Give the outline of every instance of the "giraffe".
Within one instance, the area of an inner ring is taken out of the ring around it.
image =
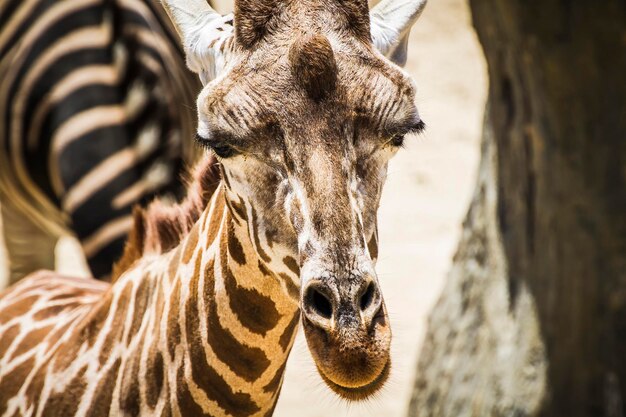
[[[330,389],[347,400],[367,399],[383,387],[391,370],[389,318],[374,268],[378,250],[376,214],[389,160],[403,144],[404,135],[424,129],[415,104],[415,86],[408,76],[387,58],[402,56],[403,39],[425,5],[423,1],[383,0],[370,14],[365,0],[238,0],[234,16],[218,16],[204,0],[168,0],[164,4],[183,40],[189,67],[198,73],[205,86],[198,98],[198,142],[211,150],[195,171],[185,201],[169,208],[158,201],[134,212],[134,224],[124,255],[115,268],[113,284],[59,276],[51,272],[38,272],[0,294],[0,416],[53,416],[155,415],[266,416],[273,414],[296,330],[301,326],[320,375]]]

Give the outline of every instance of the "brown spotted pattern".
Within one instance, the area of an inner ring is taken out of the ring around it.
[[[248,227],[244,213],[248,209],[243,201],[227,204],[227,194],[222,185],[215,193],[197,222],[175,248],[165,253],[147,251],[111,285],[88,279],[65,278],[51,272],[36,273],[0,295],[0,415],[43,416],[173,415],[190,416],[269,416],[277,401],[286,362],[298,324],[297,291],[287,289],[298,285],[293,262],[283,263],[284,254],[267,247],[262,252],[270,264],[264,263],[254,248],[249,230],[258,230],[258,226]]]

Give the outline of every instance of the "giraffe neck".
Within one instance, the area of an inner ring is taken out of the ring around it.
[[[180,248],[172,257],[168,270],[176,275],[169,275],[169,298],[161,325],[166,328],[166,344],[168,348],[163,352],[164,360],[174,372],[169,373],[170,390],[182,415],[222,414],[241,415],[264,415],[273,409],[281,386],[284,369],[297,327],[299,315],[298,306],[297,275],[282,263],[275,261],[279,254],[262,247],[258,224],[251,224],[255,217],[246,213],[252,209],[241,202],[230,201],[227,190],[221,187],[215,194],[209,205]]]
[[[227,201],[225,188],[221,185],[190,232],[177,248],[164,254],[145,254],[104,293],[102,286],[92,289],[88,282],[42,273],[14,288],[14,292],[34,291],[39,300],[25,299],[30,308],[28,332],[16,339],[8,329],[21,328],[10,323],[0,328],[0,345],[7,346],[10,354],[0,355],[0,414],[97,416],[118,415],[205,415],[260,416],[271,415],[280,391],[285,365],[299,321],[297,267],[293,258],[284,255],[277,243],[269,244],[261,234],[252,208],[240,202]],[[10,292],[0,298],[0,316],[21,320],[11,308],[22,308],[20,303],[10,303],[16,297]],[[43,284],[47,291],[37,291]]]

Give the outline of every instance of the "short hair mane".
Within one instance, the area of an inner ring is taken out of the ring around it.
[[[188,182],[187,194],[182,202],[170,205],[158,199],[149,204],[146,208],[136,205],[133,210],[133,225],[128,237],[122,257],[113,267],[112,282],[117,279],[146,253],[162,254],[178,246],[198,220],[205,209],[211,197],[217,188],[221,179],[219,165],[213,155],[197,163]]]

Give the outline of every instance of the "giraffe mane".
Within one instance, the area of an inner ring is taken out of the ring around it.
[[[146,253],[159,254],[164,253],[176,247],[183,240],[200,217],[221,180],[219,165],[213,155],[196,163],[188,181],[187,195],[180,203],[170,204],[158,199],[152,202],[145,208],[138,205],[133,208],[133,224],[121,258],[113,267],[112,280],[113,282],[118,278]]]

